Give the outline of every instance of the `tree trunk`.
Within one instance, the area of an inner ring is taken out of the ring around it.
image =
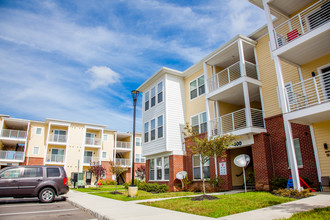
[[[204,164],[202,160],[202,181],[203,191],[203,195],[205,195],[205,185],[204,172]]]
[[[117,181],[118,181],[116,177],[115,188],[116,193],[117,191]]]

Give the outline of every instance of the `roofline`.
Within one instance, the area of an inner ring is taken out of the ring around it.
[[[159,77],[164,74],[170,74],[182,77],[183,75],[181,71],[180,71],[165,67],[163,67],[159,70],[149,78],[142,84],[136,89],[139,91],[144,91],[147,86],[155,79],[158,77]]]
[[[52,121],[58,122],[73,123],[78,124],[89,125],[96,126],[104,128],[108,127],[104,125],[103,125],[88,123],[78,122],[65,120],[53,119],[47,118],[45,121],[46,123]]]

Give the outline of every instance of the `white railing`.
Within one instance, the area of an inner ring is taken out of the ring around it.
[[[19,130],[3,129],[2,129],[1,133],[1,137],[10,138],[25,139],[27,136],[27,132],[25,131]]]
[[[217,118],[210,121],[211,128],[211,132],[212,136],[217,135],[221,135],[249,127],[246,125],[248,124],[246,118],[246,110],[245,108],[222,116]],[[264,128],[263,111],[258,109],[255,109],[251,108],[251,111],[252,127],[259,127]]]
[[[54,154],[47,154],[46,157],[46,162],[55,163],[64,163],[64,155]]]
[[[131,149],[132,147],[132,143],[131,142],[127,142],[117,141],[117,148],[127,149]]]
[[[101,139],[96,138],[92,138],[86,137],[85,140],[85,144],[88,145],[96,145],[100,146],[101,144]]]
[[[241,77],[240,64],[240,60],[232,65],[225,69],[217,73],[213,76],[208,79],[209,90],[210,92],[215,90],[225,85],[230,83],[235,80],[240,78]],[[247,61],[245,61],[245,67],[247,76],[256,79],[258,79],[257,71],[256,69],[256,65]]]
[[[290,86],[286,86],[285,90],[289,111],[294,111],[319,104],[325,103],[330,101],[330,71],[325,73],[324,73],[308,79]]]
[[[116,158],[116,164],[120,166],[131,166],[131,160],[130,159]]]
[[[14,151],[8,151],[0,150],[0,160],[23,160],[24,158],[24,152]]]
[[[49,134],[49,139],[48,137],[49,142],[67,143],[65,142],[67,142],[67,135],[53,134]]]
[[[277,48],[279,48],[305,34],[330,21],[330,4],[329,0],[320,0],[311,6],[281,24],[274,28],[273,30]]]
[[[83,163],[86,164],[98,163],[99,161],[99,157],[85,156],[84,157]]]

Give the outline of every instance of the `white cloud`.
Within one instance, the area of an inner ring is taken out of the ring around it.
[[[120,77],[118,73],[109,68],[105,66],[93,66],[93,67],[87,70],[86,73],[90,74],[92,78],[90,81],[91,85],[91,88],[95,89],[99,87],[103,87],[107,86],[111,84],[117,83],[120,81]]]

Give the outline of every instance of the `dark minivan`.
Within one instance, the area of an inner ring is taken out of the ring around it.
[[[49,203],[54,201],[55,197],[61,195],[66,194],[69,190],[66,173],[63,167],[57,166],[11,166],[0,170],[0,197],[12,197],[16,198],[29,197],[38,197],[41,202]]]

